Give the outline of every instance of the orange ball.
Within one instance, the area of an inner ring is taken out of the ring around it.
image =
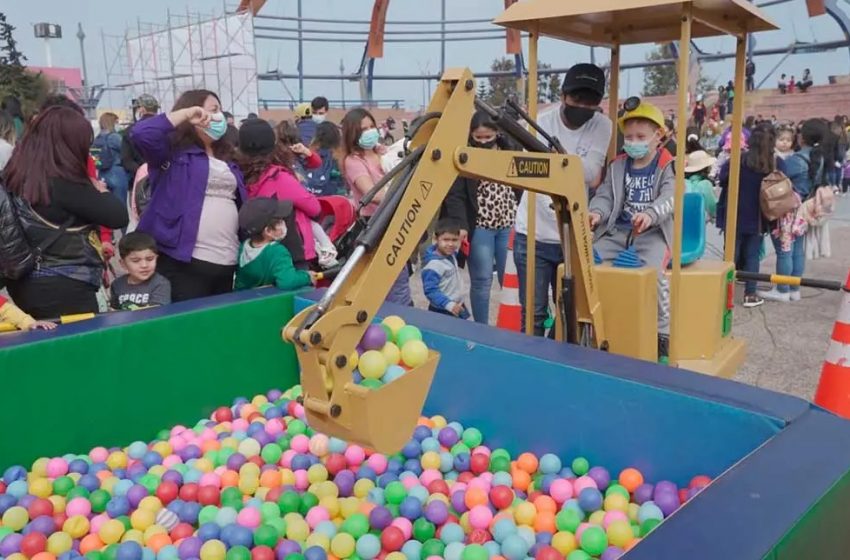
[[[488,502],[488,496],[486,492],[479,488],[470,488],[466,490],[464,498],[467,508],[471,510],[474,507],[480,505],[486,505]]]
[[[164,533],[160,533],[151,536],[147,541],[146,546],[153,550],[156,553],[165,546],[172,544],[172,541],[169,535]]]
[[[220,449],[220,441],[215,439],[211,440],[205,440],[201,445],[201,449],[203,453],[207,453],[208,451],[212,451]]]
[[[419,422],[418,420],[418,425],[423,426],[425,426],[429,428],[433,428],[434,427],[434,423],[433,422],[430,418],[424,417],[420,417]]]
[[[520,455],[517,459],[516,463],[518,468],[524,471],[529,474],[533,474],[537,471],[539,463],[537,458],[534,454],[526,452]]]
[[[113,475],[110,470],[105,469],[100,471],[96,472],[96,477],[102,482],[107,479],[113,476]]]
[[[634,468],[626,468],[619,474],[619,483],[631,493],[634,493],[639,486],[644,483],[644,478],[641,472]]]
[[[538,511],[537,515],[535,518],[533,526],[536,533],[547,532],[553,534],[557,531],[555,517],[555,513],[547,511],[545,512]]]
[[[270,489],[275,488],[281,486],[282,482],[282,478],[281,474],[279,470],[273,469],[275,470],[268,470],[263,472],[260,477],[260,486],[265,487]]]
[[[229,487],[237,487],[239,484],[239,480],[240,478],[238,472],[231,470],[227,470],[222,473],[220,477],[221,483],[222,488]]]
[[[358,508],[359,512],[367,516],[368,517],[371,512],[376,506],[372,503],[367,501],[363,501]]]
[[[522,491],[526,491],[531,483],[531,475],[524,470],[517,469],[513,471],[512,476],[513,487]]]
[[[628,551],[635,547],[642,539],[637,537],[633,539],[630,542],[624,546],[624,551]]]
[[[82,539],[80,543],[80,553],[84,555],[91,551],[95,551],[103,549],[105,545],[101,540],[97,534],[89,534]]]
[[[257,412],[256,407],[249,403],[244,404],[240,411],[240,417],[247,420],[251,415]]]
[[[31,560],[56,560],[56,556],[53,554],[49,552],[44,551],[36,554],[32,556]]]
[[[534,499],[533,503],[539,512],[548,512],[553,514],[557,513],[558,509],[557,504],[554,499],[549,496],[545,495],[541,495]]]

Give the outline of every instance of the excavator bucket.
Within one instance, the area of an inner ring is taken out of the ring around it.
[[[340,390],[334,391],[330,405],[326,401],[306,393],[303,395],[308,424],[316,431],[387,454],[398,452],[410,439],[419,419],[439,361],[439,353],[431,351],[425,363],[407,372],[397,379],[377,389],[367,388],[350,381]],[[330,411],[337,411],[337,416],[333,415]]]

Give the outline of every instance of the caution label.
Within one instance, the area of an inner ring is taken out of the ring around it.
[[[535,178],[548,178],[550,175],[550,160],[546,158],[522,157],[512,157],[507,174],[508,177]]]

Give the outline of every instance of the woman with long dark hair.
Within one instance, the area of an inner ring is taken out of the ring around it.
[[[160,253],[157,270],[171,281],[172,301],[179,301],[229,292],[232,288],[239,246],[238,231],[238,207],[247,198],[242,173],[233,160],[234,148],[225,138],[227,127],[218,96],[209,90],[192,90],[184,93],[178,98],[171,112],[139,121],[130,131],[131,140],[148,165],[152,192],[150,203],[140,218],[138,229],[152,235],[156,240]]]
[[[98,187],[89,177],[87,166],[93,132],[90,123],[79,113],[67,107],[53,107],[39,113],[21,139],[4,171],[4,182],[7,190],[18,197],[16,204],[21,224],[30,243],[40,254],[40,265],[27,278],[6,282],[10,295],[18,306],[37,319],[53,318],[60,315],[98,311],[96,293],[102,283],[103,263],[97,226],[116,229],[125,227],[129,221],[126,207],[103,187]]]
[[[760,193],[762,180],[774,170],[785,171],[785,162],[775,155],[775,133],[772,125],[759,125],[753,129],[749,139],[747,151],[743,154],[739,173],[739,194],[737,210],[737,224],[735,242],[735,261],[744,271],[757,273],[759,269],[759,253],[767,223],[760,210]],[[717,207],[717,226],[725,232],[729,175],[729,161],[720,168],[719,183],[722,189]],[[763,304],[764,300],[757,294],[755,281],[746,281],[743,303],[743,307],[755,307]]]

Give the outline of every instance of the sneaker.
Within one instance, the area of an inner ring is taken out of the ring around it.
[[[659,362],[669,357],[669,335],[659,334],[657,342],[657,351]]]
[[[757,294],[760,297],[766,300],[784,302],[790,302],[790,296],[789,292],[779,292],[775,287],[768,291],[758,291]]]
[[[789,298],[791,302],[800,301],[801,299],[801,293],[800,289],[795,291],[790,291],[789,294]]]
[[[754,294],[745,295],[743,299],[743,304],[742,304],[744,308],[752,308],[760,306],[764,303],[764,299]]]

